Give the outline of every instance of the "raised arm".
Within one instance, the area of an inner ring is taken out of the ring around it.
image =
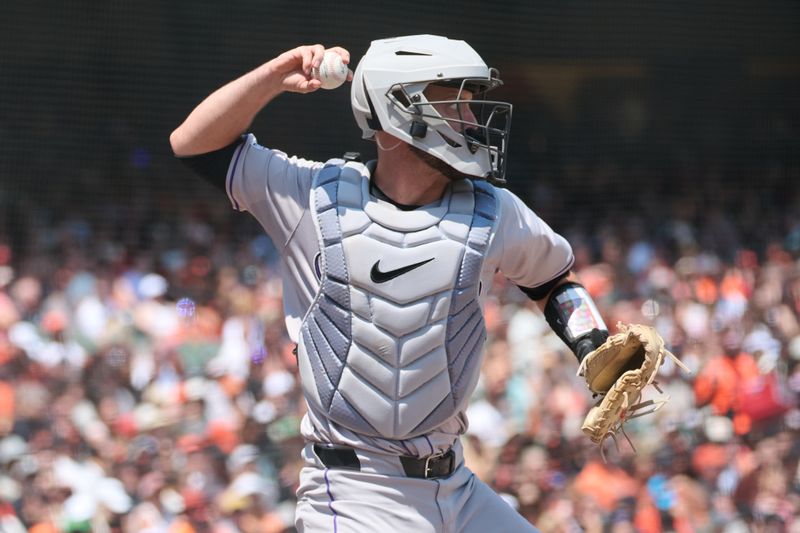
[[[301,46],[285,52],[217,90],[202,101],[169,137],[174,154],[181,157],[206,153],[229,145],[247,129],[259,111],[282,92],[310,93],[319,89],[322,83],[312,76],[312,68],[318,67],[326,50],[321,44]],[[349,51],[339,47],[330,48],[341,56],[345,64],[349,63]]]

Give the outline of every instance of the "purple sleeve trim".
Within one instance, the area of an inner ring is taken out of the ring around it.
[[[229,175],[226,181],[227,185],[227,190],[228,194],[234,205],[234,207],[238,212],[240,209],[239,204],[233,195],[232,188],[232,181],[235,174],[239,159],[247,141],[241,143],[237,149],[233,164],[229,173]]]
[[[324,472],[324,477],[326,484],[326,489],[329,500],[328,506],[333,514],[333,529],[334,533],[337,533],[337,521],[338,515],[332,506],[334,499],[331,492],[329,479],[328,476],[329,469],[327,467]]]

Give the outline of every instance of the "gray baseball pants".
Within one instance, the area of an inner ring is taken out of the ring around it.
[[[460,443],[455,447],[457,468],[448,478],[420,479],[406,476],[398,459],[389,455],[357,452],[362,471],[327,468],[318,458],[309,443],[303,450],[305,465],[300,474],[300,484],[297,492],[298,502],[295,521],[297,530],[301,533],[528,533],[538,531],[464,465]]]

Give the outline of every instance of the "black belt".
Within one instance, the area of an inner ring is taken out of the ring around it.
[[[415,478],[432,479],[446,477],[452,474],[456,467],[455,452],[451,449],[444,453],[421,458],[405,456],[398,456],[406,476]],[[356,470],[360,471],[361,465],[354,449],[348,447],[314,444],[313,449],[315,453],[327,468]]]

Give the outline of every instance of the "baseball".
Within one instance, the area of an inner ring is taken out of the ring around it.
[[[321,89],[334,89],[339,87],[346,81],[348,74],[348,68],[343,62],[340,55],[332,51],[326,51],[319,67],[312,70],[312,74],[316,79],[321,80]]]

